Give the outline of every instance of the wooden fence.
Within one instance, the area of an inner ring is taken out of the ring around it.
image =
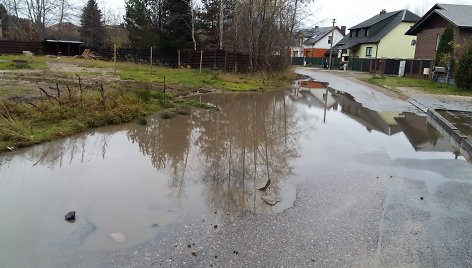
[[[357,71],[374,73],[382,75],[399,75],[400,71],[401,62],[405,61],[404,74],[406,76],[424,78],[431,78],[432,70],[434,66],[434,60],[419,60],[385,59],[364,59],[354,58],[349,60],[348,65],[350,69]]]
[[[236,52],[231,52],[224,50],[206,50],[202,51],[184,50],[175,53],[153,50],[152,56],[153,64],[175,68],[189,68],[196,69],[200,68],[200,63],[202,68],[209,68],[216,69],[227,72],[251,72],[251,64],[249,55]],[[24,51],[30,51],[35,54],[52,53],[58,49],[47,49],[44,42],[25,42],[4,40],[0,40],[0,54],[20,54]],[[149,64],[151,57],[151,49],[121,48],[117,50],[117,61],[125,61],[139,63]],[[270,71],[284,71],[289,64],[289,58],[282,56],[274,55],[260,62],[264,62],[264,66],[258,68]],[[112,60],[114,56],[114,49],[107,48],[91,49],[101,57],[106,60]],[[74,49],[74,55],[82,53],[86,47],[80,47],[76,52]],[[62,53],[62,55],[70,55],[67,53]]]
[[[200,69],[200,63],[202,68],[206,68],[217,69],[226,72],[251,72],[250,56],[246,54],[235,52],[229,52],[225,50],[184,50],[173,53],[158,51],[153,50],[152,56],[153,60],[153,64],[178,68],[185,68]],[[146,49],[117,49],[117,61],[127,61],[150,64],[151,55],[151,48]],[[288,60],[282,56],[275,55],[268,58],[268,66],[263,66],[270,71],[279,71],[287,67]],[[109,49],[96,49],[95,51],[103,58],[109,60],[113,60],[113,50]]]
[[[4,40],[0,40],[0,54],[22,54],[23,51],[30,51],[35,54],[42,54],[43,52],[43,43],[41,42],[34,42],[18,41]]]

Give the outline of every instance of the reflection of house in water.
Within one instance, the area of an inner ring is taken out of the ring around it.
[[[427,123],[427,120],[425,116],[419,116],[415,114],[411,113],[405,113],[400,117],[395,118],[401,127],[406,136],[416,151],[424,151],[447,152],[455,151],[454,150],[451,144],[442,136],[431,125]]]
[[[291,96],[294,101],[305,104],[309,107],[313,107],[333,109],[337,110],[337,101],[333,98],[331,93],[327,91],[326,85],[317,81],[313,80],[300,80],[295,82]]]
[[[338,92],[333,95],[342,108],[342,112],[359,122],[365,126],[369,132],[373,130],[381,132],[387,135],[393,135],[399,132],[401,132],[401,128],[398,124],[395,118],[399,116],[401,112],[380,112],[374,111],[364,107],[361,103],[356,102],[352,96],[346,93],[342,92]]]
[[[365,126],[369,132],[373,130],[383,133],[390,136],[398,133],[403,132],[415,150],[420,151],[451,152],[454,150],[450,143],[435,130],[432,126],[428,124],[425,116],[420,116],[413,113],[387,112],[377,112],[364,107],[360,103],[356,102],[352,96],[343,92],[336,92],[333,96],[341,106],[342,112]]]

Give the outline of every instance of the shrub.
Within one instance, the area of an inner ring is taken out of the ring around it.
[[[469,47],[460,58],[458,62],[455,74],[455,79],[457,87],[467,90],[472,90],[472,43]]]
[[[438,66],[439,65],[446,66],[448,61],[451,57],[453,53],[454,49],[454,31],[452,26],[450,25],[449,24],[441,36],[439,42],[437,50],[436,62]]]

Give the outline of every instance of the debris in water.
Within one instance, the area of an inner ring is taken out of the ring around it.
[[[6,146],[6,147],[9,151],[13,151],[14,149],[14,147],[12,147]]]
[[[150,226],[153,228],[157,228],[159,225],[156,223],[154,223]]]
[[[266,196],[262,196],[261,199],[265,201],[268,204],[272,206],[273,206],[277,203],[281,201],[276,197],[271,195],[264,195]]]
[[[191,244],[188,244],[187,247],[190,248],[191,248]]]
[[[138,124],[143,125],[147,125],[148,123],[146,119],[147,118],[141,117],[137,119]]]
[[[269,186],[271,182],[271,180],[269,179],[256,187],[258,188],[256,189],[263,191],[265,191]]]
[[[110,236],[116,241],[114,242],[121,243],[122,243],[126,241],[125,235],[121,233],[112,233]]]
[[[196,251],[193,251],[192,254],[195,258],[197,255]]]
[[[214,229],[217,229],[218,227],[218,225],[214,225]]]
[[[75,216],[76,212],[75,211],[72,211],[68,212],[65,216],[65,220],[71,222],[75,221],[76,219],[76,214]]]
[[[423,200],[425,198],[421,197],[420,196],[420,200]]]

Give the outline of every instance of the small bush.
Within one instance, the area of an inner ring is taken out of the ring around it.
[[[472,90],[472,45],[469,46],[469,47],[460,58],[458,62],[457,67],[455,74],[455,79],[457,87],[467,90]]]

